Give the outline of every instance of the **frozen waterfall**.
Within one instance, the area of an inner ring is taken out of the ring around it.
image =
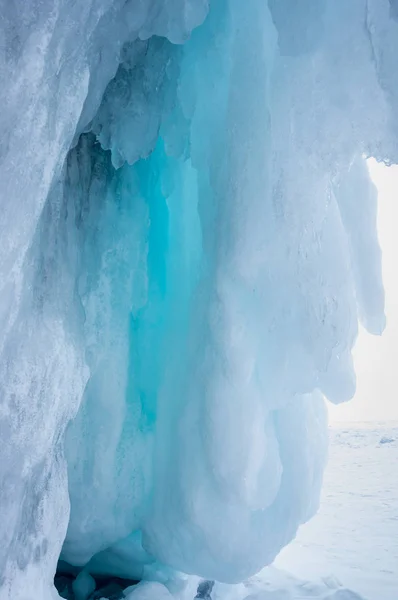
[[[57,562],[88,577],[82,582],[91,589],[92,575],[105,574],[132,580],[148,580],[142,598],[160,600],[178,592],[186,573],[228,583],[239,582],[268,565],[317,509],[327,449],[327,422],[324,396],[334,403],[350,400],[356,387],[351,355],[359,321],[373,334],[384,329],[384,299],[376,225],[377,195],[366,168],[367,156],[387,163],[398,162],[398,4],[397,0],[5,0],[0,0],[0,203],[0,433],[0,600],[50,600],[58,597],[53,584]]]

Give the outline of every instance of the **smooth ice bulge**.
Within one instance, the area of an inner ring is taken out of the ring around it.
[[[348,400],[356,390],[351,355],[359,320],[371,333],[382,333],[384,301],[376,227],[376,194],[364,160],[370,156],[388,163],[397,161],[397,120],[393,109],[398,91],[395,69],[398,29],[394,3],[383,0],[323,0],[318,2],[210,0],[62,1],[29,2],[1,3],[1,201],[1,448],[0,598],[50,598],[57,561],[92,574],[105,573],[136,580],[149,579],[175,588],[177,571],[227,582],[240,581],[271,562],[317,508],[327,447],[324,396],[335,403]]]

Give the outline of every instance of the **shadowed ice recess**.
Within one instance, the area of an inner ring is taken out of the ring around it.
[[[0,0],[0,224],[1,246],[0,259],[0,600],[49,600],[57,597],[53,583],[59,557],[68,589],[79,572],[76,600],[86,599],[102,579],[130,583],[147,579],[131,592],[131,600],[160,600],[181,595],[186,587],[209,599],[213,582],[239,583],[269,564],[317,509],[327,451],[327,421],[324,397],[335,403],[350,400],[356,388],[351,353],[360,321],[371,333],[380,334],[384,327],[384,296],[376,228],[377,194],[367,171],[366,158],[398,163],[398,4],[393,0],[91,0]],[[354,598],[326,586],[322,596],[339,600]]]

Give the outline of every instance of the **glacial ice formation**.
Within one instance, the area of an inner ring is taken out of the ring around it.
[[[228,582],[238,582],[268,564],[316,511],[326,453],[326,419],[323,395],[333,402],[347,401],[356,389],[351,356],[359,319],[370,332],[380,334],[384,326],[384,301],[376,227],[376,193],[367,171],[366,156],[389,163],[398,161],[398,76],[395,66],[398,44],[397,0],[209,0],[1,0],[0,283],[0,430],[0,598],[13,600],[48,599],[56,596],[52,583],[58,559],[94,574],[100,572],[178,586],[176,571]]]

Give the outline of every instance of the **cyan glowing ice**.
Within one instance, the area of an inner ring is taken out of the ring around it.
[[[1,100],[0,323],[1,451],[0,597],[13,600],[50,599],[57,557],[93,573],[104,572],[178,586],[177,570],[227,582],[239,581],[270,563],[306,519],[316,512],[326,454],[326,420],[323,394],[335,403],[349,399],[356,388],[351,356],[359,319],[374,334],[384,328],[384,302],[376,228],[376,194],[366,168],[367,155],[388,162],[398,161],[397,76],[398,25],[396,3],[391,0],[323,0],[298,3],[294,0],[181,0],[49,0],[34,2],[1,0]]]

